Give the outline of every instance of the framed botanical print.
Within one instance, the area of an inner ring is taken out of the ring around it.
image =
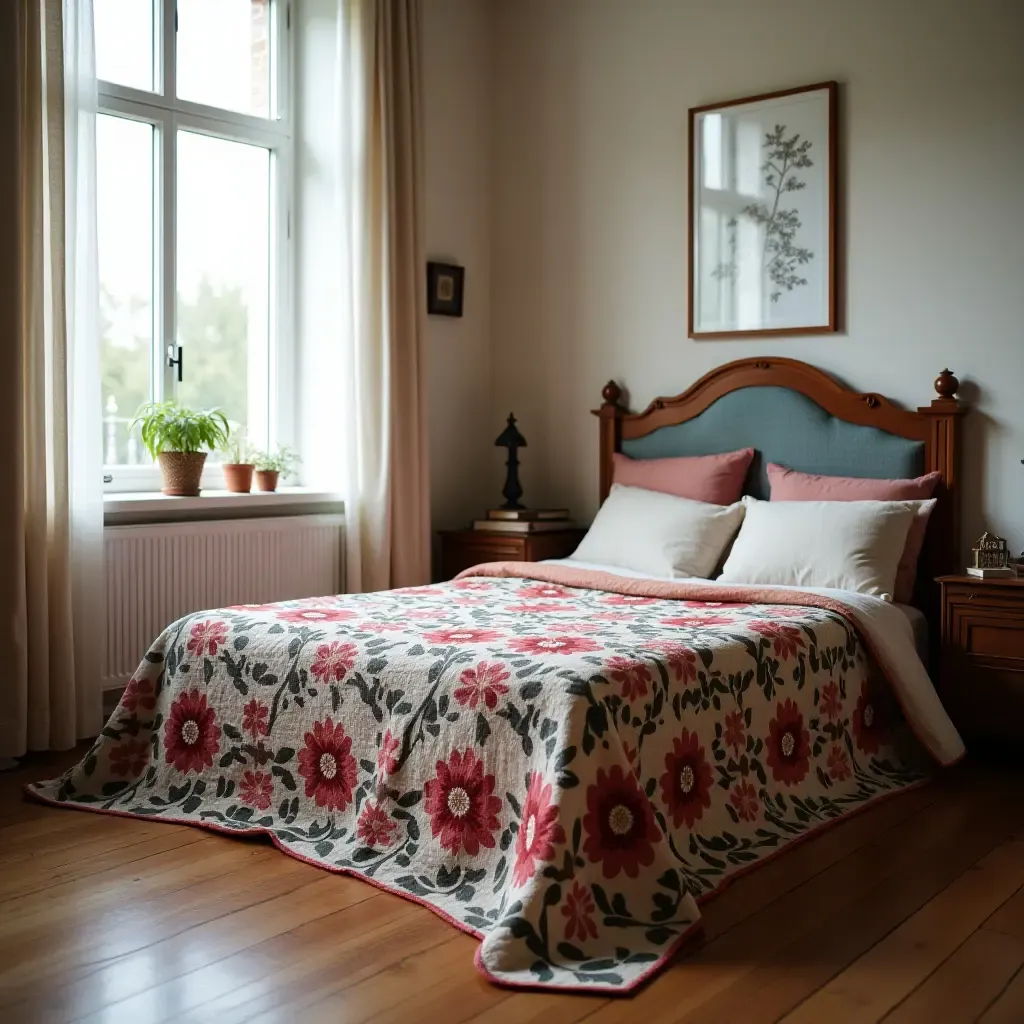
[[[696,339],[825,333],[837,331],[836,240],[836,82],[825,83],[695,108],[689,110],[689,241],[688,336]]]

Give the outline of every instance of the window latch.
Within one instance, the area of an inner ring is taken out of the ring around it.
[[[168,345],[167,349],[168,367],[171,368],[177,367],[177,380],[180,384],[183,379],[183,350],[181,346]]]

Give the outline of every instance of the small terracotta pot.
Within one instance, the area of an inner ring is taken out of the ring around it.
[[[278,485],[279,475],[279,471],[256,470],[255,475],[256,483],[258,491],[271,492],[276,491]]]
[[[162,493],[173,496],[198,496],[200,492],[200,481],[207,455],[205,452],[162,452],[157,455],[163,480]]]
[[[241,463],[237,464],[224,464],[222,467],[224,474],[226,489],[233,493],[247,493],[251,491],[254,468],[254,464]]]

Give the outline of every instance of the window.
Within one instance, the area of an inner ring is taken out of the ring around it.
[[[94,0],[100,109],[97,125],[97,185],[105,486],[116,491],[157,489],[158,473],[129,424],[142,403],[172,398],[195,408],[220,407],[259,449],[290,440],[293,409],[283,383],[294,379],[290,369],[290,194],[292,138],[289,104],[289,14],[286,0]],[[219,486],[216,454],[209,459],[203,486]]]

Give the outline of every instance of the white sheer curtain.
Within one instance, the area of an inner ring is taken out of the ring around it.
[[[379,300],[383,266],[375,203],[380,204],[373,127],[375,89],[374,62],[374,0],[341,0],[338,23],[335,95],[339,98],[337,123],[339,186],[336,198],[339,227],[339,328],[341,408],[348,412],[342,434],[343,493],[346,497],[346,588],[351,591],[387,589],[389,583],[388,561],[384,556],[388,546],[389,370],[383,336],[385,329],[383,304]]]
[[[0,299],[0,329],[11,338],[11,365],[0,387],[7,447],[0,465],[0,529],[10,568],[0,587],[0,625],[9,659],[0,678],[0,758],[11,758],[35,749],[63,749],[98,731],[101,724],[100,655],[103,635],[102,488],[95,187],[96,92],[91,0],[29,0],[10,5],[2,16],[0,62],[14,79],[1,83],[14,91],[15,118],[3,122],[0,145],[7,163],[0,176],[0,203],[11,215],[0,266],[9,276]]]
[[[335,174],[332,209],[317,211],[334,220],[332,251],[307,259],[304,272],[323,275],[322,262],[332,265],[326,294],[314,294],[306,301],[332,310],[330,316],[315,318],[323,329],[303,332],[303,449],[311,484],[339,487],[345,496],[347,531],[346,585],[351,592],[426,583],[431,572],[425,388],[421,336],[425,289],[422,244],[421,0],[337,0],[334,77],[335,127],[332,140],[302,183],[324,191],[328,166]],[[322,91],[310,91],[300,120],[325,116]]]
[[[93,0],[63,0],[64,109],[66,306],[65,310],[68,420],[70,540],[76,690],[80,736],[96,733],[102,706],[101,681],[106,627],[104,581],[102,452],[102,419],[97,226],[96,141],[97,90],[93,9]]]

